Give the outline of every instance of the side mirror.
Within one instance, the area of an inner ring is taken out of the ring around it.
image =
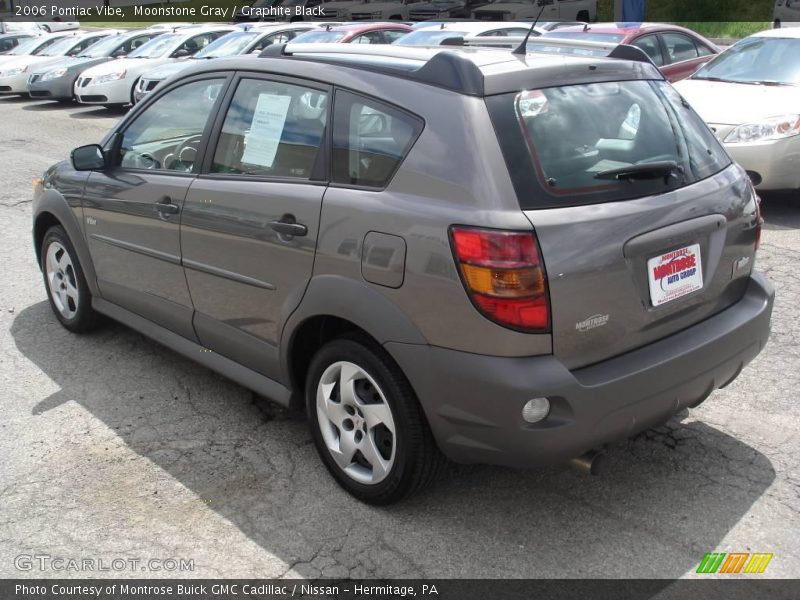
[[[128,53],[123,49],[121,48],[112,53],[111,57],[114,58],[119,58],[124,56]]]
[[[178,58],[182,58],[187,57],[191,55],[189,51],[185,49],[179,49],[173,53],[173,57]]]
[[[74,169],[78,171],[84,171],[101,170],[106,167],[106,159],[101,146],[95,144],[91,144],[74,149],[71,154],[71,161]]]

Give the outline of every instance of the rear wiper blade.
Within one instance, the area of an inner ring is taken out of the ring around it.
[[[683,168],[673,161],[656,162],[637,164],[601,171],[593,175],[597,179],[606,179],[617,180],[628,179],[632,180],[637,179],[655,179],[659,177],[664,177],[665,181],[669,178],[683,173]]]

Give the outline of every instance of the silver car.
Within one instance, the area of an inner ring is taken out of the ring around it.
[[[651,63],[604,58],[541,55],[530,61],[503,50],[291,43],[267,48],[260,56],[205,60],[160,87],[95,145],[83,146],[45,172],[34,193],[33,240],[53,314],[66,328],[77,333],[93,329],[104,314],[284,405],[305,406],[314,442],[325,465],[339,484],[364,502],[387,505],[433,481],[445,460],[526,467],[571,461],[594,473],[602,446],[667,420],[733,380],[767,343],[774,291],[754,269],[761,224],[755,192],[746,174]]]
[[[677,89],[709,125],[734,159],[746,169],[758,190],[800,190],[800,28],[789,28],[765,31],[746,38],[724,52],[700,69],[690,78],[675,84]]]

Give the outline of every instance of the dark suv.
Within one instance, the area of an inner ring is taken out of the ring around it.
[[[642,54],[639,62],[610,58],[515,55],[506,50],[294,45],[269,47],[260,57],[218,58],[173,78],[129,114],[97,145],[82,147],[44,174],[35,194],[33,239],[54,314],[72,332],[88,331],[104,314],[282,404],[305,406],[317,448],[326,466],[344,488],[367,503],[386,504],[406,496],[433,478],[446,457],[456,461],[521,466],[541,465],[589,456],[604,445],[660,423],[731,382],[767,342],[773,299],[772,286],[752,270],[761,229],[758,202],[751,183],[695,113]]]

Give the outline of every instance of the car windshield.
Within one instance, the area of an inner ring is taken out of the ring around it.
[[[615,201],[663,193],[711,176],[730,164],[730,159],[709,129],[672,87],[664,81],[637,80],[534,89],[486,98],[507,162],[513,169],[516,190],[525,208]]]
[[[799,85],[800,81],[800,39],[751,37],[736,44],[702,67],[692,78],[697,79],[706,79],[741,83]]]
[[[620,43],[624,38],[623,34],[597,32],[568,32],[557,30],[544,33],[542,37],[578,40],[593,42]]]
[[[434,45],[440,45],[442,41],[449,38],[462,37],[468,34],[464,31],[436,29],[430,30],[421,30],[415,31],[403,36],[394,42],[394,44],[415,46]]]
[[[292,43],[332,43],[337,42],[343,38],[346,34],[346,32],[340,31],[326,31],[309,31],[298,36],[292,40]]]
[[[91,46],[82,53],[77,56],[82,57],[89,57],[96,58],[109,56],[126,42],[129,38],[128,36],[120,35],[115,35],[102,40]]]
[[[141,46],[136,50],[127,56],[131,58],[158,58],[170,52],[173,48],[183,37],[179,34],[166,34],[149,41]]]
[[[23,42],[19,42],[21,43],[6,55],[24,55],[31,54],[35,50],[42,44],[42,40],[35,38],[36,39],[27,40]]]
[[[56,42],[38,54],[41,56],[61,56],[66,54],[74,47],[80,43],[80,39],[76,37],[71,36]]]
[[[196,59],[207,58],[214,58],[238,55],[244,52],[262,33],[250,31],[248,32],[235,32],[225,35],[211,43],[195,55]]]

